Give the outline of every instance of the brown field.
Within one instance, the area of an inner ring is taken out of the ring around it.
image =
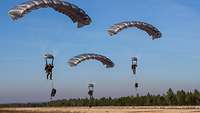
[[[85,107],[59,107],[41,108],[0,108],[0,113],[200,113],[200,106],[175,106],[171,107],[159,106],[150,106],[148,107],[144,106],[136,107],[130,106],[132,107],[95,107],[91,108]]]

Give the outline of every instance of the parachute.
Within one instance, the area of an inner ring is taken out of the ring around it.
[[[81,54],[72,58],[68,61],[69,65],[72,67],[77,65],[83,61],[92,59],[102,62],[103,65],[106,65],[106,68],[110,68],[114,67],[114,63],[108,58],[104,56],[92,53],[87,53],[85,54]]]
[[[68,2],[63,1],[59,0],[31,0],[26,2],[19,5],[18,5],[14,8],[9,11],[9,13],[10,17],[14,20],[16,20],[23,17],[26,14],[34,10],[42,8],[52,8],[56,11],[62,13],[67,16],[69,16],[74,23],[78,22],[77,23],[77,27],[79,28],[82,27],[91,23],[91,18],[81,9],[77,6]]]
[[[54,59],[54,56],[51,54],[45,54],[44,57],[46,59]]]
[[[93,88],[94,86],[94,84],[88,84],[89,89],[90,87]]]
[[[48,64],[51,64],[49,63],[48,63],[48,59],[49,61],[50,59],[51,63],[52,66],[54,61],[54,56],[52,54],[48,54],[48,53],[44,55],[44,58],[46,62],[46,66]]]
[[[123,22],[116,24],[115,24],[112,26],[107,30],[110,35],[112,36],[125,29],[131,27],[135,27],[144,31],[148,33],[148,35],[152,36],[152,38],[153,40],[161,37],[162,35],[160,31],[155,27],[147,23],[138,21],[125,21],[127,22]]]

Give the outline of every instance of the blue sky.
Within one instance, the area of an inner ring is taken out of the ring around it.
[[[46,52],[52,52],[55,56],[54,82],[58,92],[55,99],[85,97],[87,97],[87,84],[91,82],[95,83],[95,97],[109,96],[114,97],[126,96],[134,94],[132,79],[132,74],[130,68],[130,58],[133,56],[139,56],[139,63],[137,79],[140,84],[139,93],[144,95],[148,92],[155,94],[162,94],[170,87],[176,90],[180,89],[189,90],[200,89],[200,78],[199,74],[200,52],[199,54],[200,44],[200,35],[199,31],[200,27],[200,1],[194,0],[187,1],[183,0],[121,0],[68,0],[85,10],[92,19],[92,24],[79,29],[77,29],[75,24],[65,15],[58,13],[51,9],[40,9],[32,12],[17,21],[12,21],[8,14],[9,9],[25,1],[23,0],[0,0],[0,78],[0,103],[17,102],[29,102],[46,101],[50,98],[48,95],[51,87],[51,83],[45,79],[43,54]],[[105,30],[111,25],[126,20],[136,20],[150,23],[160,29],[163,35],[161,39],[152,41],[146,33],[137,29],[128,29],[121,32],[118,35],[110,37]],[[112,59],[115,64],[114,69],[106,69],[98,62],[84,62],[74,68],[70,68],[67,64],[68,59],[82,53],[96,53],[104,55]]]

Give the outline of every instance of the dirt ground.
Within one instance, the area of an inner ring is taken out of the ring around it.
[[[200,106],[177,106],[173,107],[157,106],[144,107],[144,106],[139,107],[135,107],[131,106],[132,107],[95,107],[91,108],[85,107],[60,107],[42,108],[0,108],[0,113],[200,113]]]

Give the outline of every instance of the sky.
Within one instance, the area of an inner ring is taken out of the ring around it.
[[[136,56],[139,58],[136,78],[139,83],[138,93],[142,95],[149,93],[154,94],[163,94],[170,88],[176,91],[182,89],[189,91],[196,89],[200,90],[200,71],[199,67],[200,61],[200,35],[199,31],[200,27],[200,1],[196,0],[133,0],[68,0],[68,2],[75,4],[84,10],[92,19],[92,24],[78,29],[74,23],[68,17],[49,8],[43,9],[35,10],[17,21],[13,21],[8,15],[8,11],[16,5],[24,2],[26,0],[0,0],[0,91],[0,103],[27,102],[35,102],[48,101],[51,88],[51,81],[46,80],[44,69],[44,60],[43,55],[46,53],[52,53],[55,57],[55,67],[53,72],[54,80],[54,85],[57,90],[57,94],[55,99],[74,98],[83,98],[88,97],[87,92],[87,87],[88,83],[94,83],[95,87],[95,91],[94,96],[98,98],[103,97],[117,97],[134,95],[136,93],[133,86],[131,67],[131,57]],[[106,30],[112,25],[119,22],[133,20],[146,22],[156,26],[162,33],[162,38],[152,41],[148,34],[140,30],[132,28],[124,30],[118,34],[112,37],[109,36]],[[73,68],[69,67],[67,61],[74,56],[83,53],[95,53],[105,55],[115,63],[115,67],[110,69],[105,68],[101,63],[93,61],[84,62]]]

